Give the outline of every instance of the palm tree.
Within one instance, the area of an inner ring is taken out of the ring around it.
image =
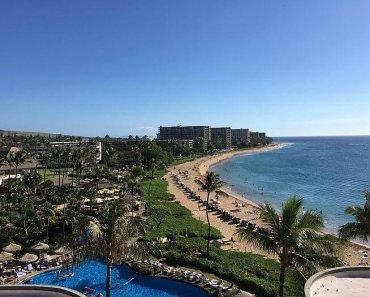
[[[287,267],[300,268],[310,271],[314,271],[316,266],[331,266],[336,258],[329,255],[333,253],[332,246],[333,242],[331,238],[323,234],[321,231],[324,225],[324,221],[322,215],[318,212],[312,210],[302,211],[303,200],[293,197],[283,203],[281,216],[270,204],[260,205],[260,218],[263,223],[263,227],[257,227],[257,229],[245,228],[241,229],[237,232],[240,239],[245,240],[270,253],[277,256],[280,263],[280,278],[279,296],[284,296],[284,287],[286,271]]]
[[[206,216],[208,225],[208,229],[207,250],[207,258],[209,255],[210,245],[211,225],[210,223],[208,211],[209,207],[209,198],[211,193],[219,189],[223,186],[224,182],[220,180],[220,179],[219,175],[214,173],[215,172],[209,172],[207,171],[204,182],[197,180],[201,187],[203,191],[204,189],[207,193],[206,212]]]
[[[6,165],[6,160],[5,156],[0,155],[0,167],[4,165]]]
[[[44,203],[42,211],[43,213],[43,218],[46,219],[46,240],[49,241],[49,235],[50,223],[54,223],[55,221],[55,216],[56,218],[55,211],[53,205],[49,202],[45,202],[47,203]]]
[[[105,142],[103,152],[102,163],[106,164],[106,166],[110,169],[118,157],[118,153],[117,152],[111,144]]]
[[[97,191],[97,187],[94,185],[90,185],[86,187],[85,187],[82,194],[83,196],[84,197],[90,200],[90,211],[93,207],[93,202],[96,198]]]
[[[41,155],[41,157],[40,162],[43,167],[43,180],[45,183],[46,179],[46,171],[48,167],[50,164],[51,155],[49,151],[45,152]]]
[[[107,203],[102,213],[100,221],[93,217],[88,217],[87,221],[76,227],[75,238],[81,238],[81,233],[85,236],[87,244],[84,245],[83,255],[97,259],[105,258],[106,267],[106,296],[110,297],[111,271],[113,263],[121,261],[123,255],[131,254],[142,255],[143,249],[141,249],[142,245],[142,241],[138,240],[145,232],[145,225],[139,216],[132,217],[127,215],[129,210],[126,204],[120,200]]]
[[[58,169],[58,181],[59,191],[61,188],[61,176],[62,160],[64,153],[64,148],[60,146],[55,146],[57,147],[52,147],[50,151],[52,160],[53,160],[54,168],[54,170],[56,166]]]
[[[345,213],[349,214],[355,217],[355,221],[342,225],[339,229],[339,237],[346,240],[356,238],[363,240],[366,242],[369,240],[370,232],[370,193],[367,191],[365,191],[365,203],[363,207],[357,205],[348,207],[345,209]]]
[[[9,178],[10,176],[10,170],[13,166],[15,169],[15,175],[19,174],[18,173],[18,166],[26,162],[27,154],[25,151],[17,151],[15,152],[10,152],[7,156],[5,160],[6,164],[9,165]]]
[[[23,182],[26,187],[30,193],[36,194],[38,186],[39,186],[42,180],[42,179],[41,175],[34,171],[31,172],[26,174],[25,174],[23,178]]]
[[[15,168],[15,174],[17,177],[18,172],[18,168],[21,164],[25,163],[28,156],[27,152],[23,151],[16,151],[18,152],[11,153],[11,159],[13,164]]]
[[[151,173],[151,175],[146,177],[148,180],[149,178],[148,189],[148,204],[150,207],[151,199],[151,188],[152,182],[154,179],[154,174],[156,169],[159,168],[164,167],[164,163],[159,160],[153,159],[151,159],[149,166]]]
[[[144,169],[140,166],[133,166],[130,171],[124,178],[124,182],[126,190],[128,190],[131,196],[131,205],[132,217],[134,214],[134,207],[135,207],[134,203],[134,199],[136,195],[140,195],[141,193],[140,186],[140,182],[144,174]]]

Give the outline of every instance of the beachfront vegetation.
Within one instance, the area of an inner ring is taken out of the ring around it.
[[[149,221],[153,226],[145,236],[149,239],[154,239],[160,237],[168,237],[170,241],[162,246],[162,252],[161,257],[165,257],[166,264],[202,270],[200,271],[212,274],[225,280],[236,284],[239,288],[255,294],[259,296],[273,297],[279,295],[279,263],[271,259],[267,259],[262,256],[249,253],[230,251],[226,251],[219,248],[212,248],[207,258],[207,242],[208,226],[192,216],[190,211],[183,206],[172,202],[173,196],[167,192],[167,181],[160,177],[166,172],[163,170],[157,170],[152,185],[152,202],[153,208],[160,204],[160,208],[166,210],[165,220],[157,228],[154,217],[148,212]],[[295,297],[304,296],[303,289],[305,280],[302,274],[296,273],[289,266],[286,271],[285,292],[285,296],[293,296]],[[222,237],[221,233],[216,229],[211,227],[211,239],[218,239]],[[143,181],[142,187],[144,201],[147,196],[147,185],[148,181]]]
[[[359,206],[359,205],[347,207],[344,212],[351,215],[355,218],[355,222],[350,222],[343,225],[339,228],[339,235],[341,239],[347,240],[357,238],[365,241],[366,243],[369,239],[370,235],[370,193],[367,191],[365,191],[365,202],[363,207]]]
[[[332,255],[334,254],[332,237],[323,235],[322,230],[324,226],[324,220],[320,213],[313,210],[302,211],[303,200],[293,197],[283,203],[281,215],[269,204],[260,205],[260,218],[263,222],[264,227],[259,227],[255,229],[244,228],[239,230],[238,234],[240,238],[247,241],[268,252],[277,256],[280,264],[279,289],[279,296],[284,297],[284,288],[286,277],[286,271],[288,267],[299,268],[305,271],[314,272],[318,266],[327,267],[337,263],[337,259]]]
[[[206,191],[207,193],[206,207],[205,209],[208,227],[207,248],[207,257],[209,256],[210,244],[211,226],[209,218],[209,198],[211,193],[219,189],[223,186],[224,182],[221,181],[219,175],[211,171],[212,172],[206,172],[205,177],[204,176],[205,181],[197,180],[197,181],[201,186],[202,190]]]

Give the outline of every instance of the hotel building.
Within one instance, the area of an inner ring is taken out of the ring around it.
[[[207,151],[208,146],[211,142],[211,130],[210,126],[183,126],[179,126],[165,127],[159,126],[159,140],[166,141],[180,140],[183,141],[191,141],[193,148],[202,151]]]
[[[248,129],[242,128],[240,129],[231,129],[232,140],[232,144],[235,145],[238,143],[246,143],[244,144],[250,143],[251,139],[250,138],[250,130]]]
[[[211,128],[211,139],[215,149],[231,149],[232,141],[231,128],[229,127],[222,127],[218,128]]]

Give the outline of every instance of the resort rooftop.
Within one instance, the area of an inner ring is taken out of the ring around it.
[[[323,297],[321,296],[330,297],[365,297],[369,296],[370,280],[370,266],[358,266],[356,267],[342,267],[330,269],[313,275],[307,282],[305,286],[305,293],[306,297]]]
[[[27,297],[32,297],[36,296],[41,297],[81,297],[85,296],[83,294],[68,288],[56,287],[57,286],[25,285],[2,285],[0,288],[0,297],[14,297],[18,296]]]

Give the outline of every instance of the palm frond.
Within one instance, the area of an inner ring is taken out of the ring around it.
[[[277,233],[279,229],[280,223],[280,218],[278,213],[277,212],[270,204],[267,203],[259,206],[261,207],[260,211],[260,217],[264,223],[265,224],[271,228],[272,233]]]
[[[279,248],[276,242],[269,236],[269,232],[268,229],[266,229],[260,228],[259,231],[251,230],[247,228],[242,228],[244,229],[239,229],[236,233],[239,239],[244,240],[252,244],[257,247],[262,249],[272,254],[279,254]]]
[[[296,222],[303,203],[302,199],[296,198],[298,197],[293,196],[293,197],[289,199],[283,204],[281,218],[282,216],[280,227],[280,231],[282,236],[288,236],[293,227]]]
[[[357,238],[361,239],[365,241],[368,241],[368,237],[370,233],[370,225],[362,223],[363,222],[350,222],[343,225],[339,228],[339,237],[344,240],[348,240],[350,239]]]

